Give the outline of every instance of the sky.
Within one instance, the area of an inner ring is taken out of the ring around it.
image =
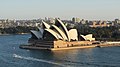
[[[96,20],[113,20],[117,18],[120,19],[120,0],[0,0],[0,19],[34,19],[38,18],[53,17],[53,18],[58,17],[62,19],[72,19],[73,17],[77,17],[81,19]]]

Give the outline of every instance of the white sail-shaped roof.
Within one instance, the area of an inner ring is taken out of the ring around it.
[[[89,34],[84,37],[88,38],[92,38],[92,34]]]
[[[45,28],[49,29],[50,27],[50,25],[43,21],[42,22],[45,27]]]
[[[43,35],[44,30],[42,28],[38,27],[39,30],[42,35]]]
[[[63,39],[64,40],[68,40],[68,39],[63,31],[56,26],[54,25],[52,25],[52,26],[58,33]]]
[[[70,41],[71,40],[77,40],[78,42],[78,34],[76,29],[73,29],[69,30]]]
[[[66,27],[61,20],[57,19],[55,19],[59,22],[55,24],[58,25],[56,24],[60,24],[61,27],[66,36],[67,36],[68,40],[69,41],[70,41],[70,37],[68,31]]]
[[[38,39],[42,38],[42,34],[38,31],[30,30],[32,34],[33,33]]]
[[[62,38],[59,34],[54,31],[50,29],[45,29],[45,31],[49,32],[51,34],[57,39],[62,39]]]
[[[92,41],[94,41],[96,39],[92,37],[94,35],[91,34],[89,34],[85,36],[87,40]]]
[[[79,35],[83,38],[85,39],[83,40],[87,40],[85,36],[84,35]]]
[[[96,39],[92,37],[92,34],[89,34],[85,36],[84,35],[80,35],[86,40],[93,41]]]

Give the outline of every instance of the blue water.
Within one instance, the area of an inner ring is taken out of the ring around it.
[[[20,49],[19,46],[21,44],[27,44],[27,41],[30,36],[31,35],[27,34],[25,35],[4,35],[0,36],[0,67],[120,67],[120,47],[115,47],[99,48],[93,48],[81,49],[67,50],[55,51],[39,50],[30,50]]]

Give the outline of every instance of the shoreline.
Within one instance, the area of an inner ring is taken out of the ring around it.
[[[0,34],[0,36],[9,35],[20,35],[29,34],[31,33],[17,33],[15,34]]]
[[[7,35],[12,35],[10,34],[0,34],[0,36]]]
[[[120,46],[120,43],[115,43],[113,44],[98,44],[97,47],[109,47],[116,46]]]

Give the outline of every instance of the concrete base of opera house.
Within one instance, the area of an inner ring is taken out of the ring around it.
[[[25,49],[34,49],[47,50],[60,50],[73,49],[86,48],[91,48],[98,47],[102,47],[115,46],[120,46],[120,43],[116,44],[115,43],[113,44],[114,43],[109,44],[105,43],[99,44],[93,44],[93,42],[89,41],[74,41],[70,42],[59,40],[57,41],[39,41],[29,42],[32,44],[28,45],[20,45],[20,48]]]
[[[29,49],[42,50],[62,50],[73,49],[86,48],[92,48],[97,46],[95,45],[83,46],[78,46],[68,47],[56,48],[52,48],[40,47],[29,45],[20,45],[20,48],[25,49]]]

